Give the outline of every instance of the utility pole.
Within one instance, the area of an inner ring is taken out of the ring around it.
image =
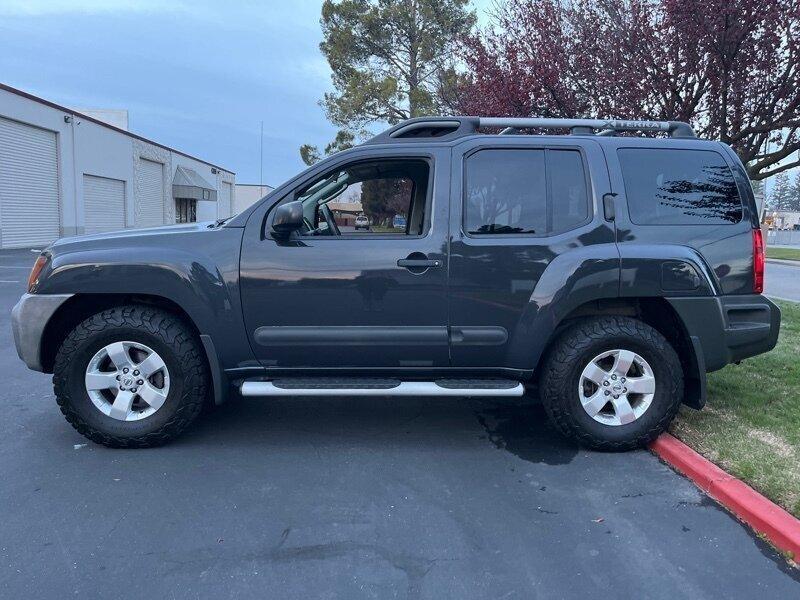
[[[259,192],[262,197],[263,195],[263,119],[260,124],[260,169]]]

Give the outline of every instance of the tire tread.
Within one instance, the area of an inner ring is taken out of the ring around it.
[[[199,415],[207,398],[209,377],[207,364],[195,335],[181,319],[160,309],[139,305],[126,305],[106,309],[84,320],[69,333],[59,348],[55,360],[53,374],[53,383],[56,400],[65,418],[79,433],[97,443],[114,448],[142,448],[163,445],[181,434]],[[184,376],[183,393],[174,415],[157,431],[137,436],[116,436],[105,433],[87,423],[72,407],[68,375],[71,358],[83,344],[94,336],[121,327],[128,327],[140,329],[162,339],[176,354],[181,364]]]
[[[615,316],[605,316],[581,319],[564,331],[558,338],[544,361],[544,371],[540,388],[540,396],[548,417],[557,431],[563,435],[574,439],[584,446],[605,451],[622,451],[642,447],[652,441],[666,429],[679,410],[683,392],[683,376],[677,355],[667,341],[658,331],[641,321],[629,317]],[[667,367],[673,374],[667,379],[670,386],[669,395],[675,399],[661,417],[649,428],[626,440],[613,440],[603,439],[586,430],[575,417],[566,385],[570,377],[570,372],[581,355],[603,340],[621,335],[633,337],[648,345],[664,358]]]

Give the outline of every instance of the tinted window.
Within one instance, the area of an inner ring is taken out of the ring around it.
[[[638,224],[684,225],[738,223],[742,217],[742,206],[735,181],[730,170],[721,155],[712,151],[660,149],[619,149],[619,155],[631,220]]]
[[[563,151],[547,150],[547,168],[551,183],[552,207],[552,231],[564,231],[583,223],[588,217],[588,197],[582,159],[579,153],[575,151]]]
[[[578,151],[501,149],[480,150],[465,160],[465,230],[471,234],[543,234],[569,229],[588,219],[588,197],[582,159]]]

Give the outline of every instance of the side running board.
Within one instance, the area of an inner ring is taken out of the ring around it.
[[[270,396],[438,396],[463,397],[468,396],[491,397],[518,397],[524,395],[524,386],[519,381],[494,379],[443,379],[429,382],[415,381],[403,381],[392,379],[325,379],[287,378],[270,381],[256,380],[245,380],[240,387],[241,395],[249,397]]]

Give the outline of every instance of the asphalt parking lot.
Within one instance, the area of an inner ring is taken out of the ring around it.
[[[88,443],[67,424],[54,404],[49,376],[28,371],[14,353],[9,311],[23,290],[32,253],[0,252],[0,372],[3,378],[0,431],[0,597],[6,598],[422,598],[430,599],[545,598],[788,598],[800,595],[800,573],[718,506],[646,451],[621,454],[588,453],[562,440],[548,427],[542,410],[532,402],[431,399],[323,399],[237,400],[205,416],[197,426],[170,446],[149,450],[112,450]]]
[[[766,294],[772,297],[800,302],[800,261],[795,265],[788,261],[778,262],[768,260],[766,265],[765,282],[765,290]]]

